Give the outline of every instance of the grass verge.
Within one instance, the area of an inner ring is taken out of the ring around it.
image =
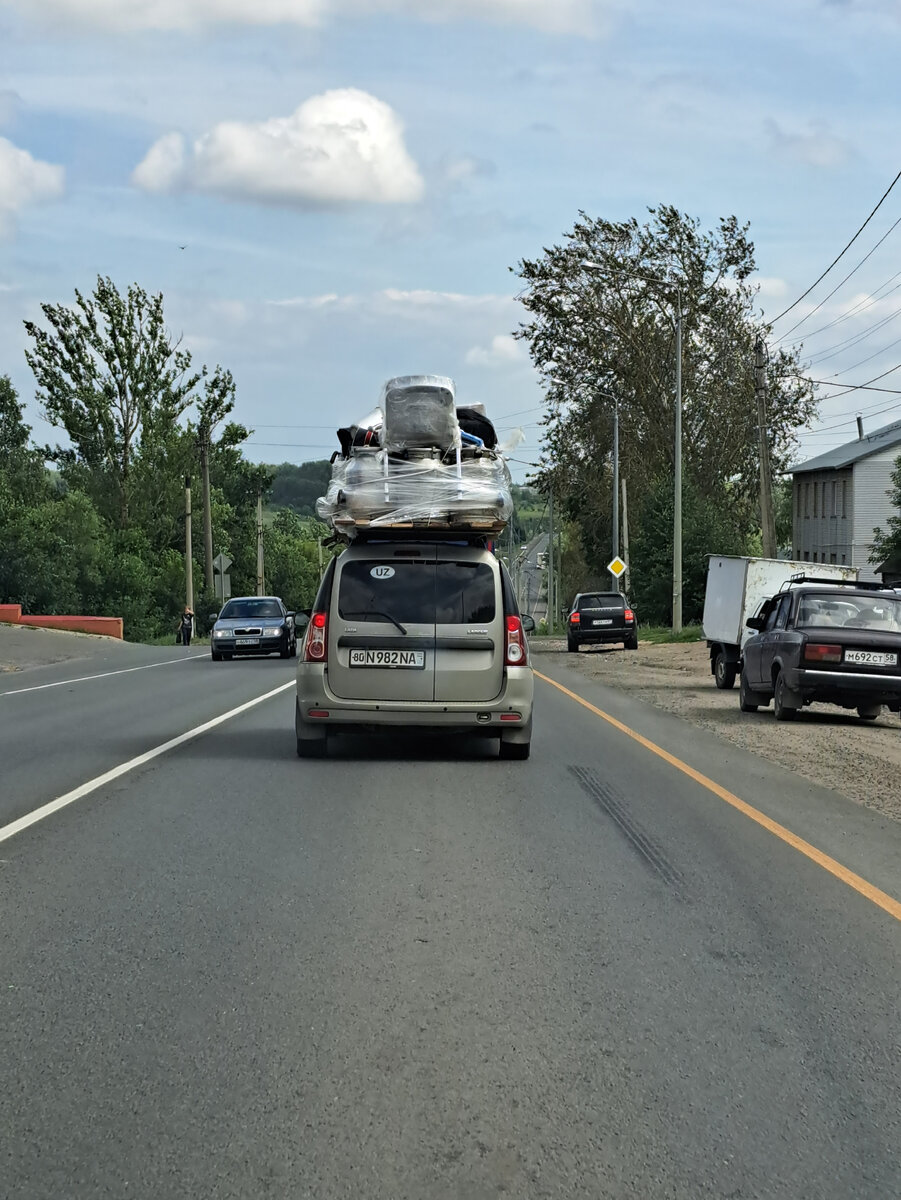
[[[686,625],[678,634],[674,634],[670,627],[652,626],[639,628],[639,641],[654,644],[679,643],[690,643],[699,641],[703,639],[703,631],[700,625]]]

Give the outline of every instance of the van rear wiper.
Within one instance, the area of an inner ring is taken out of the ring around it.
[[[380,610],[370,609],[357,612],[351,612],[343,614],[346,618],[354,618],[367,617],[371,615],[384,617],[393,624],[403,635],[407,635],[407,629],[394,617],[391,614]]]

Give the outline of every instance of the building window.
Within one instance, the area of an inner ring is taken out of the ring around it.
[[[837,561],[837,556],[835,552],[831,552],[830,555],[830,563],[835,564]]]
[[[844,565],[846,564],[846,555],[843,553],[841,556],[841,564]]]
[[[811,486],[808,480],[803,484],[804,492],[804,513],[805,519],[810,517],[810,490]]]
[[[833,480],[831,484],[831,517],[837,517],[837,482]]]
[[[819,482],[813,482],[813,516],[815,519],[818,515],[819,495]]]
[[[805,551],[803,556],[804,560],[805,561],[809,561],[810,555],[808,551]]]
[[[841,512],[842,518],[847,518],[847,481],[842,479],[841,492]]]

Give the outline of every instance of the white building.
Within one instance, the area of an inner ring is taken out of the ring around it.
[[[888,495],[895,461],[901,454],[901,420],[860,438],[788,469],[793,478],[793,557],[797,560],[846,564],[860,568],[875,579],[873,565],[869,561],[875,527],[885,528],[887,520],[894,512]]]

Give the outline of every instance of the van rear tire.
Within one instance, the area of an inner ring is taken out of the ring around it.
[[[296,753],[299,758],[318,759],[327,757],[327,746],[328,744],[326,736],[314,739],[296,739]]]
[[[501,738],[499,749],[499,758],[502,760],[517,760],[521,761],[529,759],[530,754],[530,742],[517,742],[507,741]]]

